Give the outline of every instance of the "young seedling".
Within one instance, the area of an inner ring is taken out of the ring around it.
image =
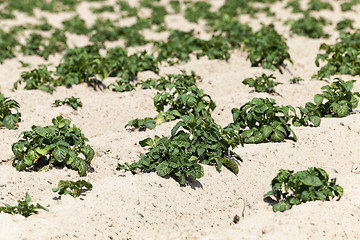
[[[82,103],[79,98],[73,96],[69,98],[65,98],[64,100],[60,100],[58,99],[52,104],[56,107],[58,107],[62,105],[67,105],[71,107],[75,110],[79,109],[77,108],[83,106]]]
[[[255,80],[254,78],[247,78],[242,81],[243,84],[248,85],[250,86],[248,87],[254,87],[256,92],[261,92],[274,93],[275,91],[275,86],[276,86],[283,83],[273,81],[277,79],[272,75],[274,74],[267,75],[264,73],[260,76],[255,76]]]
[[[36,205],[31,204],[30,206],[29,203],[31,201],[31,197],[29,195],[27,191],[26,193],[25,200],[18,200],[18,205],[16,206],[11,206],[8,204],[3,204],[5,205],[4,207],[0,207],[0,212],[2,212],[14,215],[15,214],[19,214],[25,217],[29,217],[32,214],[38,214],[38,213],[37,209],[41,209],[46,211],[50,211],[48,209],[44,207],[37,203]]]
[[[290,84],[296,84],[300,82],[300,81],[304,81],[305,80],[300,77],[295,77],[289,80]]]
[[[81,192],[85,191],[87,191],[83,189],[85,188],[88,190],[92,190],[93,185],[91,183],[84,180],[72,181],[60,180],[57,187],[52,189],[53,192],[58,192],[60,196],[61,195],[66,195],[68,194],[75,198],[81,194]]]
[[[271,183],[272,190],[265,194],[264,198],[274,196],[277,202],[277,203],[273,205],[273,211],[276,212],[278,211],[283,212],[291,209],[293,205],[296,205],[310,201],[314,201],[319,200],[324,201],[328,201],[336,196],[338,202],[340,200],[343,194],[343,188],[336,184],[336,177],[330,180],[326,171],[320,168],[313,167],[306,170],[294,173],[294,171],[281,169]]]

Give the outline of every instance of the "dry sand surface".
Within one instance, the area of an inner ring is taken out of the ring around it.
[[[12,90],[13,84],[24,70],[18,61],[31,62],[33,66],[44,63],[58,64],[62,54],[53,55],[47,62],[39,57],[18,54],[16,58],[4,61],[0,66],[0,89],[3,94],[18,101],[21,107],[22,120],[16,130],[0,129],[0,203],[15,204],[28,191],[34,203],[39,203],[49,208],[49,212],[42,211],[25,219],[22,215],[0,214],[0,239],[360,239],[360,174],[356,174],[356,169],[360,171],[360,114],[356,113],[344,118],[323,119],[319,127],[293,127],[298,137],[298,141],[287,140],[283,142],[251,145],[236,148],[235,152],[243,158],[238,176],[224,168],[219,172],[212,166],[204,166],[205,176],[195,183],[182,187],[172,179],[161,178],[155,173],[140,173],[135,175],[114,170],[118,163],[137,161],[140,153],[147,151],[138,145],[138,140],[157,135],[169,136],[171,128],[176,122],[165,123],[153,130],[142,132],[128,130],[123,127],[129,120],[156,115],[152,99],[157,91],[138,88],[131,92],[118,93],[107,90],[94,90],[85,84],[70,88],[58,87],[52,95],[38,90]],[[255,97],[270,97],[276,99],[278,104],[302,106],[313,98],[327,82],[310,79],[317,70],[314,61],[321,42],[334,43],[339,35],[334,25],[345,16],[356,20],[353,27],[360,28],[360,5],[351,12],[340,12],[338,1],[330,1],[335,7],[335,11],[322,11],[318,14],[332,21],[332,25],[324,29],[332,35],[329,39],[311,39],[289,34],[289,26],[282,24],[284,20],[295,19],[301,15],[293,15],[289,9],[284,9],[286,1],[270,6],[278,15],[273,19],[261,14],[255,19],[245,16],[240,17],[241,21],[249,23],[256,31],[262,22],[267,23],[274,22],[277,30],[286,37],[294,64],[289,64],[283,74],[258,67],[251,67],[245,51],[234,50],[229,61],[208,60],[207,57],[173,66],[163,64],[160,68],[160,75],[194,70],[203,79],[197,85],[211,96],[218,106],[212,115],[216,122],[224,126],[232,121],[231,109],[240,106]],[[79,179],[77,172],[69,169],[52,169],[47,172],[17,172],[11,165],[11,144],[17,141],[20,133],[30,129],[32,125],[46,126],[51,124],[51,119],[62,114],[83,131],[96,153],[92,163],[94,171],[82,178],[93,183],[93,190],[74,198],[68,195],[60,197],[51,191],[61,179],[72,180]],[[263,199],[263,194],[270,190],[270,182],[280,169],[304,170],[311,166],[321,167],[345,189],[341,201],[313,202],[301,204],[284,213],[274,213],[270,204]],[[276,87],[277,95],[255,92],[241,82],[245,78],[264,73],[273,73],[282,84]],[[1,20],[2,28],[36,21],[44,15],[53,26],[60,27],[62,21],[71,17],[73,13],[50,14],[36,10],[34,18],[19,13],[16,20]],[[189,23],[181,15],[168,15],[165,20],[169,27],[184,30],[196,29],[202,31],[200,36],[207,37],[203,21],[198,24]],[[55,99],[63,99],[70,96],[79,97],[84,105],[77,112],[66,106],[56,108],[51,106]],[[92,6],[99,6],[101,3],[81,3],[76,10],[89,26],[97,19],[88,9]],[[87,37],[68,34],[69,46],[85,46],[88,42]],[[168,34],[145,31],[146,39],[164,39]],[[356,79],[354,90],[360,91],[360,77],[342,76],[344,80]],[[305,81],[291,85],[288,80],[294,76],[302,76]],[[152,50],[150,46],[129,48],[129,53],[141,49]],[[154,73],[142,72],[139,79],[154,77]],[[107,43],[107,46],[121,46],[122,42]],[[233,221],[236,214],[241,218],[236,225]],[[116,18],[109,13],[100,16]],[[221,5],[221,1],[213,1],[215,6]],[[105,79],[106,85],[114,79]]]

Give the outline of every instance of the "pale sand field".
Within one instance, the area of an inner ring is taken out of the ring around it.
[[[320,127],[293,127],[298,137],[298,141],[287,140],[283,142],[240,146],[234,150],[243,158],[238,176],[224,168],[219,172],[212,166],[204,166],[205,176],[189,186],[181,187],[172,179],[161,178],[155,173],[142,173],[135,175],[114,170],[118,163],[137,161],[140,153],[147,151],[139,146],[138,141],[156,135],[169,136],[171,127],[177,122],[165,123],[154,130],[142,132],[125,130],[124,126],[130,119],[156,116],[152,98],[156,95],[156,90],[144,90],[139,87],[136,91],[120,93],[104,90],[95,91],[84,84],[70,88],[58,87],[52,95],[36,90],[22,90],[12,91],[13,84],[24,70],[18,61],[31,62],[34,66],[44,63],[58,64],[61,58],[60,54],[52,56],[46,61],[39,57],[18,55],[15,59],[6,60],[0,66],[0,89],[3,94],[18,101],[21,106],[22,119],[17,130],[0,129],[0,203],[15,203],[28,191],[34,203],[39,203],[49,208],[50,212],[43,211],[26,219],[19,215],[0,214],[0,239],[360,239],[360,175],[351,170],[360,170],[360,114],[356,113],[344,118],[322,119]],[[257,19],[241,16],[241,21],[249,23],[256,31],[262,22],[267,23],[274,22],[277,31],[285,36],[294,64],[287,63],[287,70],[282,74],[257,67],[251,67],[245,51],[234,50],[229,61],[208,60],[207,57],[173,66],[163,64],[160,68],[160,75],[194,70],[203,80],[197,84],[218,104],[213,116],[217,123],[224,126],[232,121],[231,109],[240,106],[255,97],[270,97],[276,99],[278,104],[300,106],[313,99],[314,94],[322,92],[320,88],[329,83],[310,79],[317,70],[314,61],[321,42],[334,43],[339,33],[334,30],[337,22],[346,16],[355,20],[354,27],[360,28],[360,5],[352,12],[341,12],[336,1],[329,1],[336,7],[334,11],[323,11],[318,14],[327,18],[334,23],[324,29],[332,35],[329,39],[311,39],[289,34],[289,27],[282,24],[284,20],[301,16],[291,14],[290,10],[284,10],[285,1],[270,6],[277,14],[277,20],[261,13]],[[95,171],[82,178],[91,182],[94,188],[79,198],[73,198],[69,195],[58,198],[58,194],[51,191],[61,179],[73,180],[79,178],[77,172],[67,169],[53,169],[47,172],[17,172],[11,165],[11,144],[17,141],[19,134],[35,125],[47,126],[51,124],[51,119],[61,114],[81,129],[96,152],[92,165]],[[284,213],[273,213],[271,205],[263,200],[263,194],[270,190],[270,182],[279,169],[303,170],[313,166],[321,167],[345,189],[341,201],[312,202],[299,205]],[[244,78],[262,74],[274,74],[283,85],[276,86],[277,95],[256,92],[241,83]],[[16,20],[2,20],[3,28],[28,22],[36,22],[36,18],[44,15],[53,26],[60,27],[62,21],[71,17],[73,13],[52,14],[36,11],[35,18],[19,14]],[[201,31],[200,36],[207,38],[203,22],[197,25],[187,22],[181,15],[168,15],[165,20],[169,27],[184,30],[196,29]],[[55,99],[63,99],[70,96],[79,97],[84,105],[77,112],[66,106],[55,108],[51,106]],[[76,11],[90,26],[96,19],[88,8],[101,3],[81,3]],[[87,37],[68,34],[70,46],[85,46],[88,42]],[[168,34],[145,31],[146,39],[165,39]],[[360,91],[360,77],[343,76],[343,80],[356,79],[355,90]],[[301,76],[305,81],[291,85],[288,80],[294,76]],[[143,80],[157,75],[144,71],[139,78]],[[130,53],[140,49],[153,50],[148,46],[128,49]],[[110,47],[123,44],[119,41],[106,44]],[[234,225],[233,220],[235,215],[241,216],[239,222]],[[220,5],[221,1],[214,1],[215,6]],[[106,85],[114,79],[105,79]]]

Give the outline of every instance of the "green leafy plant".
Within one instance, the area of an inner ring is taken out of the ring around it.
[[[287,23],[290,23],[291,27],[290,31],[300,36],[306,36],[310,38],[328,38],[330,35],[324,32],[322,27],[330,23],[321,17],[317,18],[313,17],[306,13],[305,13],[303,17],[297,20],[288,21]]]
[[[220,36],[214,36],[208,41],[199,39],[194,36],[194,32],[193,30],[186,32],[181,31],[177,30],[171,30],[170,35],[166,41],[154,42],[158,54],[157,59],[159,61],[166,61],[172,65],[176,64],[180,62],[186,62],[190,60],[190,54],[195,53],[197,58],[199,58],[202,56],[208,56],[209,59],[224,59],[226,60],[230,58],[230,52],[229,54],[230,47],[226,41]]]
[[[168,90],[178,87],[182,87],[186,88],[195,85],[197,81],[201,80],[200,76],[196,75],[194,71],[191,72],[191,74],[187,74],[184,71],[180,74],[170,74],[166,75],[166,77],[162,76],[158,79],[148,79],[137,84],[138,87],[138,85],[142,86],[142,88],[146,89],[153,88],[162,91],[169,89]]]
[[[13,58],[15,55],[15,48],[18,44],[17,40],[16,39],[16,33],[12,31],[6,32],[1,29],[0,30],[0,63],[2,63],[4,59],[6,59]]]
[[[353,76],[360,74],[360,30],[358,30],[353,33],[349,33],[341,32],[339,41],[333,45],[329,45],[324,43],[320,45],[320,50],[324,50],[326,52],[322,54],[317,54],[315,62],[316,66],[320,66],[320,60],[325,62],[325,66],[324,64],[317,73],[313,75],[313,78],[321,79],[326,78],[330,78],[331,75],[338,74],[349,74]]]
[[[4,97],[4,96],[1,92],[0,95],[0,127],[4,126],[5,127],[9,129],[15,129],[17,124],[20,120],[21,115],[18,110],[20,106],[19,107],[19,103],[12,99]],[[17,111],[15,112],[17,113],[13,113],[13,110]]]
[[[284,37],[278,34],[274,27],[275,26],[271,24],[267,26],[263,25],[262,28],[250,37],[246,39],[245,44],[245,48],[249,50],[248,59],[250,59],[252,66],[261,66],[264,68],[274,70],[279,69],[280,73],[283,71],[279,68],[284,64],[285,59],[292,63],[293,63],[288,52],[289,48],[284,40]]]
[[[248,85],[250,86],[248,87],[254,87],[256,92],[262,92],[273,93],[275,92],[274,87],[282,83],[274,81],[276,78],[272,75],[274,74],[267,75],[264,73],[260,76],[255,76],[255,80],[254,78],[247,78],[242,81],[243,84]]]
[[[118,164],[117,170],[131,171],[133,174],[138,169],[144,172],[156,172],[160,177],[170,176],[177,180],[181,185],[185,185],[189,182],[189,178],[195,180],[204,176],[204,171],[201,164],[216,164],[219,170],[224,165],[237,174],[239,170],[236,159],[241,160],[240,156],[230,150],[230,147],[234,148],[242,142],[238,135],[232,131],[224,131],[213,121],[211,117],[203,117],[197,111],[181,117],[182,120],[175,125],[172,129],[170,138],[157,136],[153,139],[149,138],[143,140],[139,142],[142,147],[150,146],[150,150],[145,154],[140,154],[140,161],[130,164]]]
[[[354,21],[354,20],[347,18],[346,18],[342,20],[337,23],[336,28],[337,30],[341,31],[345,29],[354,29],[353,25]]]
[[[63,21],[62,23],[64,27],[64,31],[74,33],[81,35],[81,34],[85,35],[89,33],[90,31],[90,29],[88,29],[84,20],[79,17],[81,16],[78,15],[76,15],[70,19]]]
[[[61,63],[57,66],[56,71],[57,81],[59,85],[63,85],[68,86],[74,85],[82,83],[86,83],[95,88],[99,85],[101,85],[101,81],[108,76],[107,68],[104,61],[99,52],[101,46],[93,45],[88,45],[84,47],[77,47],[72,49],[68,49],[62,59]]]
[[[53,72],[48,70],[46,65],[41,65],[37,68],[33,69],[29,71],[22,72],[21,77],[21,79],[20,79],[14,83],[14,89],[18,89],[18,84],[25,83],[25,85],[24,89],[29,90],[37,89],[41,90],[45,92],[53,93],[54,89],[54,88],[57,84],[55,80],[52,75],[53,75]]]
[[[38,126],[32,126],[32,131],[25,131],[21,133],[22,138],[19,141],[12,144],[12,150],[15,156],[12,164],[19,172],[28,169],[39,170],[46,170],[53,166],[67,166],[67,167],[78,171],[79,175],[82,176],[86,174],[87,168],[94,156],[94,151],[91,146],[85,143],[88,139],[84,135],[79,128],[74,125],[70,128],[70,120],[65,119],[61,116],[52,119],[53,125],[44,127]]]
[[[280,142],[287,138],[292,134],[293,136],[293,140],[296,141],[297,137],[294,132],[290,127],[289,121],[290,121],[292,117],[291,112],[295,113],[295,108],[289,105],[287,106],[275,106],[276,103],[274,99],[253,98],[251,101],[243,105],[239,108],[232,108],[233,123],[229,124],[226,128],[238,132],[244,140],[245,143],[249,143],[276,142]]]
[[[21,45],[21,52],[25,55],[37,55],[43,57],[47,60],[50,55],[56,53],[60,52],[66,49],[67,47],[67,39],[65,35],[61,30],[57,29],[52,33],[52,38],[46,38],[39,34],[35,33],[30,34],[30,36],[26,39],[26,43],[25,45]]]
[[[170,0],[170,2],[169,2],[172,9],[173,9],[174,13],[180,13],[181,7],[180,1],[178,0]]]
[[[337,79],[329,85],[322,87],[323,93],[314,95],[314,103],[309,102],[305,104],[305,108],[299,107],[301,117],[295,116],[293,119],[293,123],[295,126],[308,125],[310,121],[314,126],[319,126],[321,121],[321,117],[344,117],[350,114],[350,112],[358,106],[360,94],[359,92],[352,92],[354,80],[351,80],[346,82],[339,78],[335,78]]]
[[[230,48],[239,48],[247,39],[252,37],[253,33],[251,28],[249,25],[241,23],[237,20],[235,20],[225,16],[218,21],[214,23],[213,22],[211,26],[213,32],[220,32],[220,36],[232,47]]]
[[[187,7],[184,13],[184,17],[190,22],[192,22],[197,23],[200,18],[207,19],[212,19],[217,16],[214,13],[210,12],[211,4],[205,1],[200,1],[198,2],[193,2],[188,6]]]
[[[29,195],[27,191],[26,193],[25,200],[18,200],[18,205],[16,206],[10,206],[9,204],[5,204],[4,203],[5,207],[0,207],[0,212],[2,212],[7,213],[12,215],[17,214],[19,214],[25,217],[29,217],[32,214],[38,214],[38,213],[37,209],[41,209],[46,211],[50,211],[48,209],[44,207],[37,203],[36,205],[31,204],[30,206],[29,203],[31,201],[31,197]]]
[[[96,8],[92,8],[91,11],[95,14],[100,14],[106,12],[111,12],[111,13],[115,12],[114,6],[110,5],[103,5],[103,6]]]
[[[110,77],[117,77],[121,80],[117,80],[115,84],[110,84],[109,87],[114,91],[120,92],[133,90],[136,87],[131,83],[137,79],[138,72],[147,71],[152,71],[158,73],[159,69],[157,60],[155,59],[153,55],[148,55],[146,51],[141,51],[143,52],[133,54],[129,56],[127,50],[120,47],[110,49],[107,53],[106,58],[106,64]]]
[[[136,23],[131,26],[121,27],[116,26],[111,20],[107,19],[105,20],[101,19],[97,19],[91,28],[93,32],[90,37],[90,41],[91,41],[97,44],[102,44],[106,41],[115,41],[121,39],[125,39],[125,47],[133,46],[137,46],[144,45],[149,42],[144,39],[144,37],[140,32],[142,29],[151,27],[151,24],[147,21],[145,22],[139,18],[138,18]]]
[[[265,194],[263,198],[274,196],[278,203],[273,205],[273,211],[276,212],[278,211],[283,212],[291,209],[293,205],[296,205],[310,201],[317,201],[315,200],[328,201],[336,196],[338,202],[343,194],[343,188],[336,184],[336,178],[329,180],[329,176],[324,169],[313,167],[307,170],[295,172],[294,171],[281,169],[271,183],[272,190]]]
[[[190,113],[195,111],[204,116],[210,116],[212,111],[214,110],[216,106],[215,102],[211,99],[210,95],[204,94],[203,90],[200,89],[195,86],[190,86],[185,88],[183,87],[175,87],[174,91],[168,92],[163,92],[157,93],[154,99],[154,105],[157,112],[159,113],[156,118],[156,122],[159,124],[177,119],[183,115],[187,115]]]
[[[74,109],[75,110],[79,109],[78,108],[78,107],[82,107],[83,106],[81,101],[77,98],[73,96],[69,98],[65,98],[64,100],[58,100],[60,99],[54,100],[56,101],[52,104],[56,107],[63,105],[68,105]]]
[[[310,0],[308,3],[308,7],[307,11],[313,11],[328,10],[333,10],[333,8],[331,4],[325,1],[317,0]]]
[[[351,11],[353,6],[355,6],[359,4],[360,4],[360,0],[349,0],[351,1],[347,1],[340,4],[341,10],[344,11]]]
[[[124,126],[126,127],[131,126],[140,131],[145,131],[147,129],[151,129],[151,130],[155,128],[156,127],[156,123],[154,119],[149,117],[147,117],[143,119],[139,119],[137,118],[130,121]]]
[[[91,183],[84,180],[79,180],[75,182],[75,181],[60,180],[57,187],[52,189],[53,192],[58,192],[60,196],[61,195],[70,195],[75,198],[81,194],[81,192],[83,192],[85,187],[88,190],[92,190],[93,186]]]
[[[305,80],[300,77],[295,77],[293,78],[292,78],[289,80],[290,84],[295,84],[301,82],[299,81],[303,81]]]
[[[292,8],[292,13],[300,13],[304,12],[301,8],[300,4],[300,0],[292,0],[288,1],[286,6],[284,7],[287,8]]]

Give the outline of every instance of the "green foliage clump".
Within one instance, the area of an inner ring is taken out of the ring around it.
[[[178,0],[170,0],[170,2],[169,2],[172,9],[173,9],[174,13],[180,13],[181,7],[180,1]]]
[[[140,161],[130,164],[127,163],[118,165],[117,170],[125,170],[134,173],[138,169],[144,172],[156,172],[160,177],[170,176],[176,179],[181,185],[185,185],[189,182],[189,178],[195,180],[204,176],[204,170],[201,164],[216,164],[219,170],[224,165],[237,174],[239,170],[236,159],[241,160],[240,156],[230,150],[230,147],[235,148],[241,141],[238,135],[232,131],[225,132],[215,123],[211,117],[204,117],[196,112],[181,116],[182,120],[175,125],[172,129],[170,138],[157,136],[153,139],[149,138],[143,140],[139,142],[142,147],[150,146],[150,150],[145,154],[140,154]]]
[[[138,129],[140,131],[146,131],[144,130],[149,129],[151,130],[155,128],[156,127],[156,123],[154,119],[149,117],[145,117],[147,118],[139,119],[137,118],[129,121],[125,126],[126,127],[130,126],[136,128],[134,129]]]
[[[222,37],[218,36],[214,36],[208,41],[199,39],[194,36],[194,31],[192,30],[187,32],[176,30],[172,30],[174,31],[170,31],[170,35],[166,41],[155,42],[155,47],[156,45],[158,55],[157,58],[158,61],[167,61],[170,65],[176,64],[180,62],[186,62],[190,60],[190,54],[197,52],[196,55],[198,59],[202,56],[208,56],[209,59],[224,59],[226,60],[230,58],[230,54],[229,52],[230,48],[228,44]]]
[[[347,1],[340,4],[341,10],[344,11],[351,11],[353,6],[355,6],[359,4],[360,4],[360,0],[349,0],[351,1]]]
[[[331,36],[323,31],[323,26],[329,24],[324,18],[320,17],[318,19],[307,14],[306,13],[303,17],[297,20],[289,21],[291,25],[291,29],[290,30],[294,33],[300,36],[306,36],[310,38],[319,38],[323,37],[324,38],[329,38],[327,37]]]
[[[308,102],[304,108],[300,107],[299,108],[301,116],[299,117],[295,116],[293,119],[293,123],[295,126],[308,125],[310,121],[314,126],[319,126],[321,121],[321,117],[344,117],[350,114],[350,112],[358,106],[360,94],[359,92],[352,92],[354,80],[351,80],[346,82],[341,79],[336,78],[336,80],[329,85],[322,87],[323,93],[314,95],[314,103]],[[327,102],[323,103],[325,99]]]
[[[91,11],[95,14],[100,14],[105,12],[109,12],[114,13],[115,11],[114,6],[110,5],[103,5],[103,6],[96,8],[92,8]]]
[[[260,76],[255,76],[255,80],[254,78],[247,78],[242,81],[243,84],[248,85],[250,86],[248,87],[254,87],[256,92],[261,92],[274,93],[275,91],[274,89],[276,85],[282,84],[282,83],[274,81],[276,78],[272,75],[274,74],[267,75],[264,73]]]
[[[15,47],[19,44],[18,43],[16,39],[16,33],[12,31],[6,32],[1,29],[0,30],[0,63],[2,63],[4,59],[7,59],[12,58],[15,56],[14,51]]]
[[[200,18],[207,19],[213,19],[215,15],[213,14],[215,13],[210,12],[211,4],[205,1],[201,1],[197,2],[193,2],[188,6],[187,7],[184,13],[184,17],[190,22],[192,22],[197,23]]]
[[[300,77],[295,77],[289,80],[290,84],[295,84],[301,82],[299,81],[303,81],[305,80]]]
[[[191,72],[191,74],[187,74],[184,71],[180,74],[170,74],[166,75],[166,77],[162,76],[158,79],[148,79],[137,84],[142,86],[142,88],[146,89],[153,88],[161,91],[169,89],[169,90],[175,88],[179,87],[186,88],[195,85],[197,81],[201,79],[200,76],[196,75],[194,71]]]
[[[9,204],[5,204],[4,203],[5,207],[0,207],[0,212],[2,212],[7,213],[12,215],[17,214],[19,214],[25,217],[29,217],[32,214],[38,214],[38,213],[37,209],[41,209],[46,211],[50,211],[48,209],[44,207],[37,203],[36,205],[31,204],[30,206],[29,203],[31,201],[31,197],[29,195],[27,191],[26,193],[25,200],[18,200],[18,205],[16,206],[10,206]]]
[[[69,98],[65,98],[64,100],[58,100],[60,99],[54,100],[56,101],[52,104],[56,107],[63,105],[67,105],[71,107],[75,110],[79,109],[78,108],[78,107],[82,107],[83,106],[82,103],[79,98],[77,98],[73,96]]]
[[[136,7],[132,7],[128,4],[129,3],[123,0],[118,0],[117,3],[119,5],[120,9],[120,11],[125,12],[127,13],[126,17],[129,17],[138,16],[138,9]]]
[[[70,120],[65,119],[61,116],[52,119],[53,125],[44,127],[38,126],[32,126],[32,130],[22,132],[22,137],[19,141],[12,144],[12,150],[15,156],[12,164],[19,172],[27,169],[40,170],[47,170],[52,166],[66,166],[71,169],[77,170],[80,176],[86,175],[87,167],[93,158],[95,153],[91,146],[85,143],[89,140],[84,135],[79,128],[74,125],[70,128]]]
[[[294,171],[281,169],[271,183],[272,190],[265,194],[264,197],[274,196],[278,203],[273,205],[273,210],[274,212],[278,211],[283,212],[291,209],[293,205],[296,205],[310,201],[317,201],[315,200],[328,201],[336,196],[338,202],[343,194],[343,188],[336,184],[336,178],[334,178],[329,181],[329,177],[325,170],[320,168],[312,167],[307,170],[295,172]]]
[[[135,87],[132,81],[136,80],[138,73],[144,71],[152,71],[156,73],[159,71],[158,63],[153,55],[148,55],[146,51],[141,51],[143,52],[133,54],[129,56],[127,50],[120,47],[116,47],[108,50],[106,57],[106,64],[110,77],[117,77],[121,80],[117,80],[115,84],[110,84],[109,87],[112,87],[112,90],[117,92],[130,91],[134,89]]]
[[[90,31],[90,29],[88,29],[84,20],[79,17],[81,16],[78,15],[76,15],[70,19],[66,20],[62,22],[64,28],[62,29],[66,32],[75,33],[75,34],[84,35],[88,34]]]
[[[0,127],[5,127],[8,129],[15,129],[17,124],[20,120],[21,115],[18,110],[20,106],[18,102],[12,99],[6,98],[1,92],[0,94]],[[17,111],[15,112],[17,113],[13,113],[13,110]]]
[[[310,0],[308,3],[308,10],[306,11],[314,11],[327,10],[325,9],[329,10],[333,10],[333,8],[331,4],[325,1],[317,0]]]
[[[345,29],[354,29],[353,25],[354,21],[355,20],[353,20],[346,18],[342,20],[337,23],[336,28],[337,30],[341,31]]]
[[[170,92],[165,92],[157,93],[154,99],[154,105],[157,112],[159,113],[156,118],[159,124],[177,119],[183,115],[187,115],[191,113],[197,112],[205,117],[209,117],[211,112],[215,109],[216,105],[209,95],[204,94],[203,90],[200,89],[195,86],[191,86],[187,87],[175,87],[174,90],[170,89]]]
[[[148,42],[144,37],[139,31],[145,27],[151,26],[148,22],[146,25],[138,19],[138,20],[134,25],[127,27],[120,27],[116,26],[111,20],[107,19],[105,20],[101,19],[97,19],[91,28],[90,28],[93,32],[90,37],[90,41],[91,41],[97,44],[102,44],[106,41],[115,41],[120,39],[124,39],[126,47],[133,46],[137,46],[144,45]]]
[[[89,45],[84,47],[78,47],[71,49],[67,49],[62,59],[61,63],[57,66],[56,71],[58,85],[62,85],[69,86],[78,84],[83,83],[87,83],[95,88],[97,85],[101,84],[101,80],[107,77],[108,73],[106,68],[105,63],[99,53],[100,47],[95,45]]]
[[[212,30],[215,32],[219,31],[221,36],[227,41],[232,48],[239,48],[245,41],[247,39],[251,37],[253,33],[251,28],[249,25],[241,23],[237,20],[230,19],[226,17],[217,22],[212,26]]]
[[[284,7],[287,8],[292,8],[292,13],[300,13],[304,12],[301,8],[300,4],[300,0],[292,0],[288,1],[286,6]]]
[[[226,127],[230,130],[237,131],[244,140],[245,143],[279,142],[283,141],[285,138],[289,138],[291,132],[295,141],[296,141],[297,137],[291,128],[289,122],[292,117],[289,112],[295,113],[295,108],[289,105],[287,106],[275,106],[276,103],[274,99],[253,98],[251,101],[243,105],[239,108],[233,108],[232,110],[233,122]]]
[[[83,189],[86,188],[88,190],[92,190],[93,186],[90,182],[84,180],[72,181],[60,180],[57,187],[52,189],[53,192],[58,192],[60,196],[61,195],[70,195],[75,198],[80,195],[81,192],[85,190]]]
[[[324,43],[320,45],[320,50],[325,50],[325,53],[321,54],[317,54],[315,63],[319,68],[319,60],[326,62],[317,73],[313,75],[313,78],[321,79],[326,78],[330,78],[331,75],[340,74],[349,74],[353,76],[360,74],[360,30],[358,30],[353,33],[349,33],[341,32],[339,41],[333,45],[329,45]]]
[[[274,27],[275,26],[271,24],[267,26],[263,25],[261,29],[251,36],[250,38],[246,39],[245,46],[249,51],[248,58],[251,62],[251,66],[261,66],[266,69],[276,70],[277,69],[282,72],[280,68],[284,63],[285,60],[287,60],[291,63],[293,63],[288,52],[289,48],[284,40],[284,37],[278,34]]]
[[[21,74],[21,79],[20,79],[14,83],[14,89],[18,89],[18,84],[24,83],[26,84],[24,88],[24,89],[29,90],[37,89],[41,90],[45,92],[53,93],[54,89],[54,88],[57,84],[55,80],[52,75],[53,75],[53,72],[48,70],[47,66],[45,65],[41,65],[37,68],[33,69],[29,71],[26,71]]]
[[[21,45],[21,52],[25,55],[37,55],[43,57],[47,60],[50,55],[56,53],[60,52],[66,49],[67,47],[67,37],[66,37],[64,32],[58,29],[57,29],[52,33],[52,37],[48,38],[46,38],[39,34],[35,33],[31,33],[29,37],[26,39],[26,43],[25,45]]]

